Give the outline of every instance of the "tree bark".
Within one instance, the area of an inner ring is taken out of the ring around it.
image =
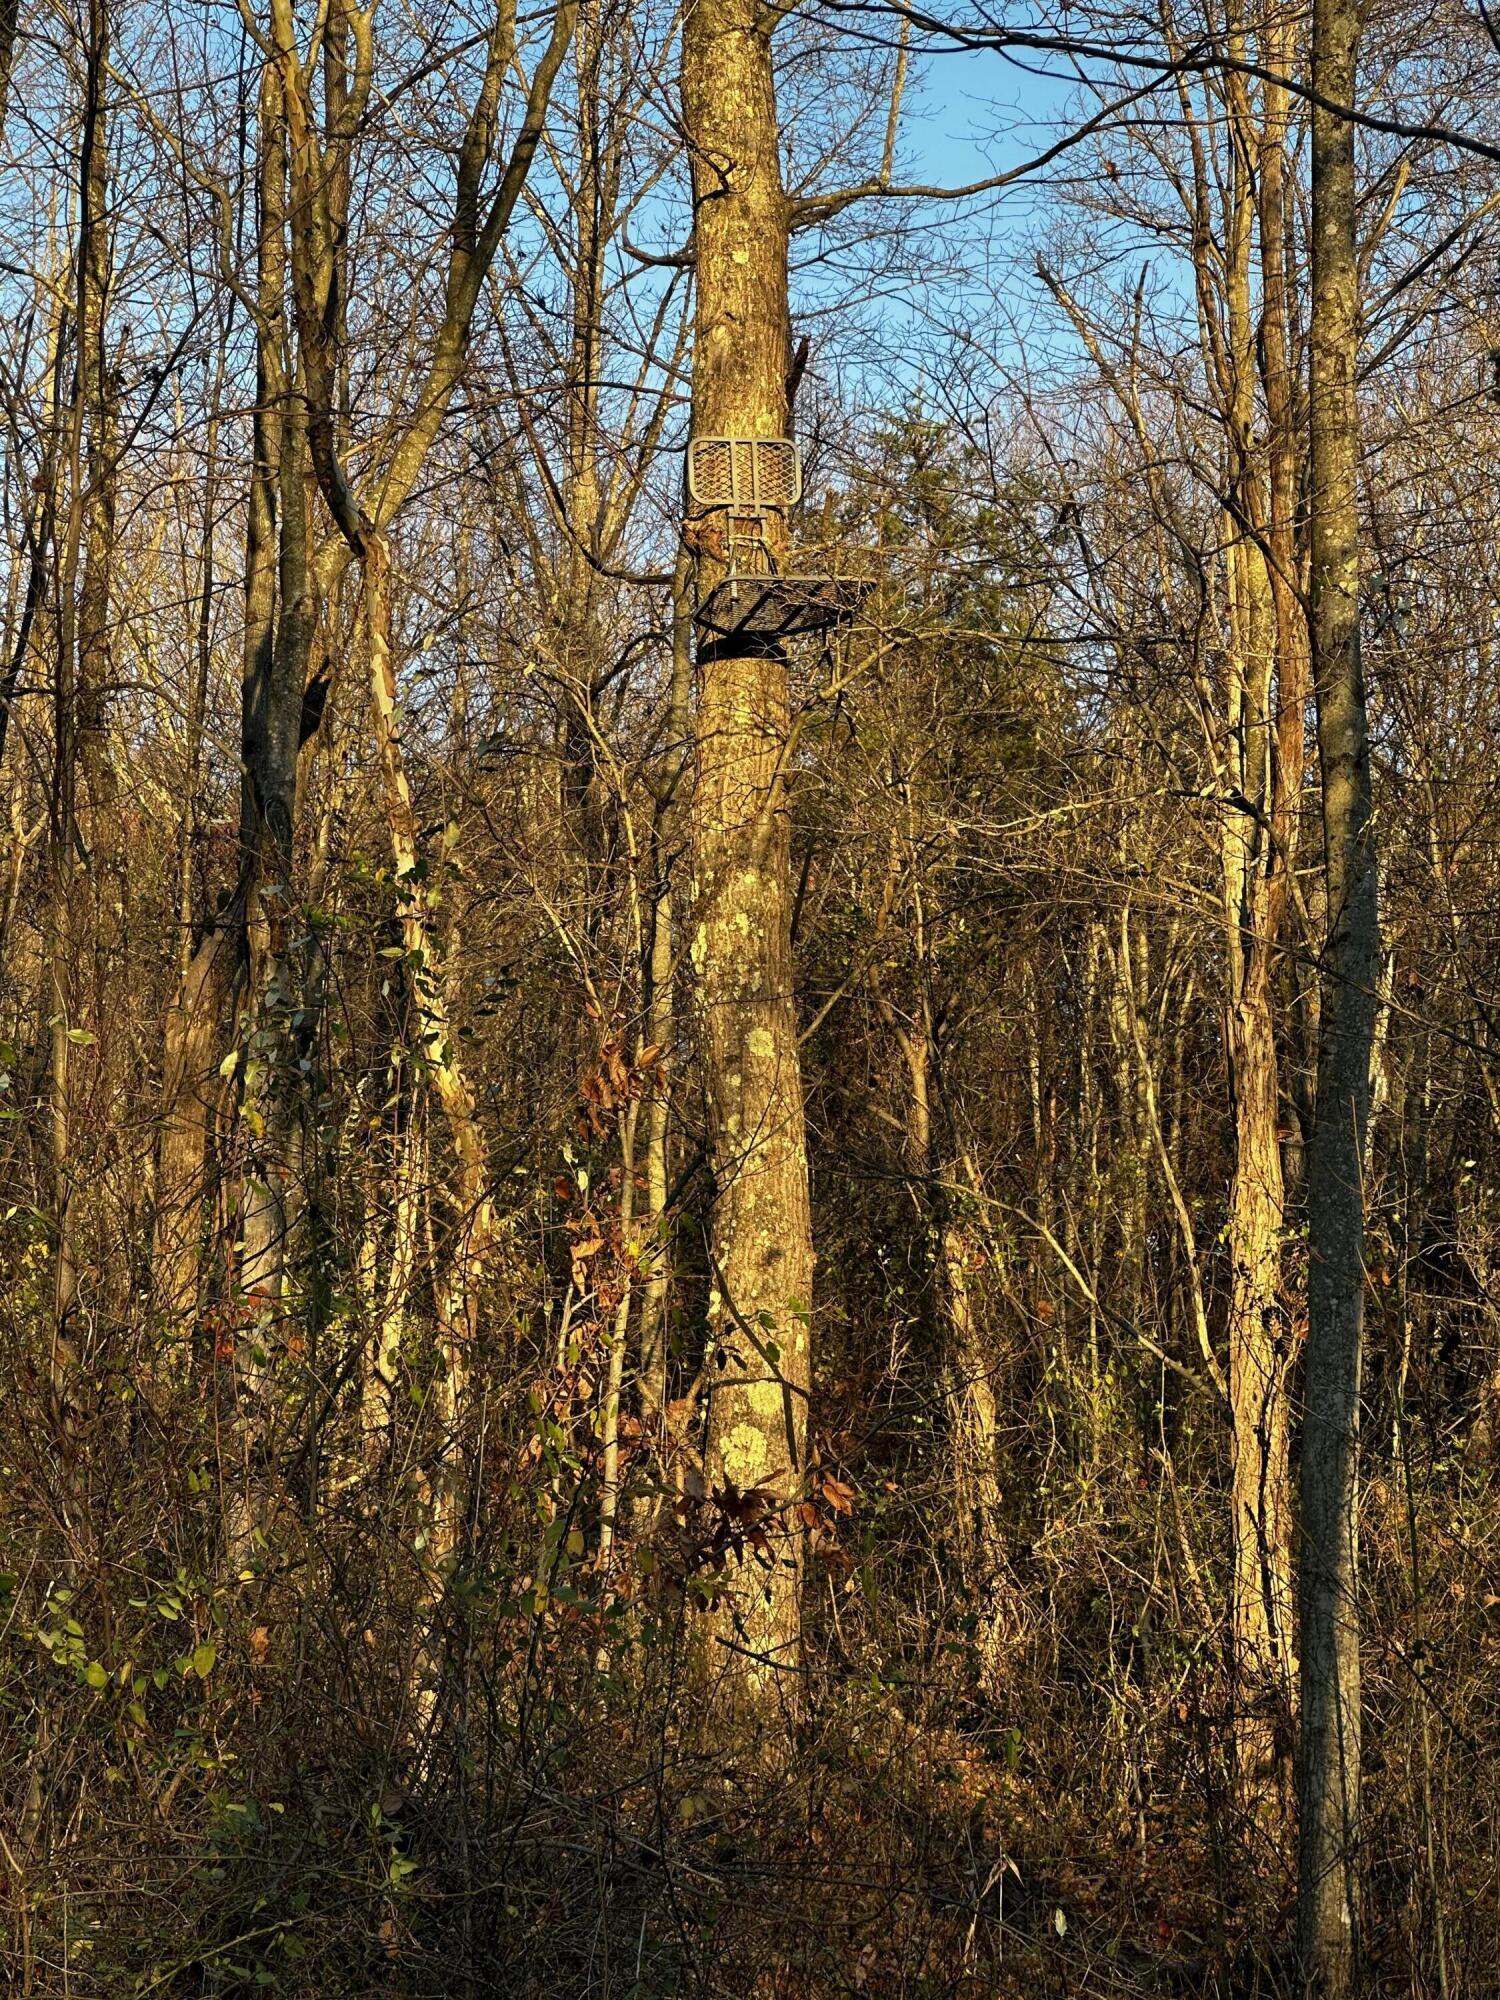
[[[1357,1989],[1358,1969],[1360,1734],[1357,1475],[1364,1281],[1362,1172],[1379,959],[1379,934],[1367,714],[1359,644],[1358,426],[1356,384],[1359,307],[1353,124],[1330,108],[1353,103],[1360,27],[1357,0],[1315,0],[1313,19],[1312,281],[1310,311],[1310,496],[1312,663],[1322,781],[1327,906],[1315,1121],[1308,1161],[1309,1279],[1305,1413],[1301,1465],[1302,1714],[1298,1934],[1306,1992],[1323,2000],[1343,2000]]]
[[[286,414],[285,239],[285,151],[278,77],[269,64],[262,75],[259,109],[257,272],[257,390],[247,511],[241,717],[242,765],[239,866],[235,890],[194,950],[167,1018],[159,1124],[153,1252],[157,1303],[169,1332],[179,1340],[190,1325],[199,1293],[204,1204],[208,1191],[208,1140],[222,1012],[244,964],[247,928],[263,871],[267,799],[279,796],[295,808],[295,737],[300,727],[301,688],[292,719],[275,715],[278,559],[278,498]],[[282,761],[289,732],[292,736],[292,786],[272,776],[271,744],[280,744]]]
[[[1227,1237],[1231,1261],[1228,1374],[1232,1445],[1233,1642],[1235,1669],[1235,1750],[1248,1803],[1257,1803],[1273,1789],[1282,1752],[1292,1669],[1290,1423],[1291,1327],[1281,1294],[1284,1191],[1278,1137],[1278,1071],[1267,964],[1270,939],[1258,938],[1240,990],[1231,1000],[1230,1037],[1236,1131],[1236,1158]]]
[[[692,650],[686,552],[679,557],[673,586],[671,683],[667,719],[667,744],[662,766],[654,781],[647,884],[648,940],[643,969],[645,1045],[659,1051],[645,1102],[646,1213],[642,1220],[643,1270],[637,1329],[638,1398],[643,1426],[658,1430],[666,1404],[668,1380],[667,1299],[672,1260],[668,1227],[668,1145],[671,1120],[675,979],[671,870],[678,818],[678,794],[686,765],[691,706]]]
[[[286,103],[275,67],[267,64],[261,87],[262,153],[257,435],[250,508],[242,718],[244,769],[241,894],[246,968],[242,1121],[247,1135],[239,1290],[262,1326],[280,1314],[291,1214],[291,1093],[297,1088],[288,1042],[297,973],[288,953],[303,712],[318,612],[309,493],[310,429],[305,381],[293,360],[287,322],[289,149]]]
[[[19,37],[20,0],[0,0],[0,139],[3,139],[12,86],[16,48]]]
[[[1285,867],[1280,843],[1288,817],[1273,754],[1273,715],[1281,633],[1268,554],[1268,480],[1255,434],[1256,328],[1251,308],[1252,130],[1244,91],[1239,91],[1231,254],[1226,274],[1230,505],[1226,518],[1229,635],[1224,777],[1227,795],[1221,854],[1226,914],[1227,1042],[1236,1145],[1227,1234],[1230,1268],[1228,1380],[1231,1439],[1232,1646],[1235,1699],[1235,1753],[1245,1804],[1255,1812],[1273,1804],[1285,1735],[1292,1674],[1290,1435],[1290,1326],[1281,1295],[1284,1193],[1279,1142],[1279,1072],[1270,974],[1285,915]]]
[[[419,862],[419,831],[406,775],[398,723],[396,670],[392,647],[388,552],[383,536],[370,532],[363,553],[372,722],[389,837],[400,899],[400,922],[415,1002],[418,1060],[443,1109],[456,1156],[457,1182],[453,1196],[459,1222],[448,1274],[438,1287],[450,1344],[446,1356],[449,1394],[457,1398],[466,1345],[477,1329],[477,1287],[497,1232],[488,1150],[463,1067],[451,1015],[441,948]]]
[[[103,364],[110,258],[107,221],[108,139],[105,87],[109,61],[109,19],[102,0],[89,0],[80,127],[78,228],[75,269],[77,355],[68,444],[69,503],[57,571],[57,637],[48,911],[46,924],[49,1117],[53,1179],[54,1300],[48,1393],[66,1464],[70,1431],[68,1375],[77,1359],[79,1296],[74,1048],[91,1037],[81,1023],[78,969],[84,946],[82,871],[88,852],[79,813],[76,778],[81,764],[89,779],[90,822],[109,817],[113,776],[104,739],[103,648],[113,541],[111,427]]]
[[[790,1506],[803,1480],[811,1361],[810,1317],[813,1268],[807,1162],[790,937],[790,843],[784,767],[789,731],[788,669],[779,648],[742,637],[711,643],[700,637],[692,830],[696,895],[691,952],[698,983],[715,1180],[706,1468],[716,1495],[758,1523],[767,1547],[730,1574],[708,1624],[710,1666],[727,1708],[760,1714],[796,1707],[803,1536]],[[691,158],[698,286],[692,405],[694,436],[784,437],[787,425],[789,208],[781,177],[771,38],[779,13],[752,0],[696,0],[682,24],[681,103]],[[700,594],[724,573],[715,555],[699,555]]]

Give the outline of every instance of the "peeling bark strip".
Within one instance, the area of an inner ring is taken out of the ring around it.
[[[710,1669],[730,1709],[767,1710],[796,1703],[802,1534],[780,1509],[800,1486],[805,1454],[813,1256],[790,935],[790,843],[783,768],[790,728],[786,662],[778,650],[741,638],[699,644],[693,839],[696,899],[691,951],[700,1001],[717,1195],[712,1227],[716,1282],[711,1304],[707,1466],[711,1485],[726,1497],[753,1489],[762,1499],[769,1549],[761,1563],[746,1558],[709,1621]],[[698,285],[692,407],[694,436],[779,437],[787,429],[789,204],[781,180],[771,38],[778,13],[754,0],[695,0],[684,18],[681,66],[682,117],[691,152]],[[722,565],[708,549],[699,549],[699,600],[721,579]]]
[[[1309,1260],[1307,1364],[1301,1470],[1302,1735],[1300,1773],[1299,1943],[1306,1992],[1323,2000],[1345,2000],[1357,1990],[1361,1731],[1357,1547],[1357,1467],[1364,1287],[1362,1174],[1379,961],[1379,936],[1368,729],[1359,642],[1358,422],[1356,392],[1359,303],[1353,125],[1323,106],[1353,103],[1360,27],[1358,0],[1315,0],[1313,15],[1312,283],[1310,321],[1310,516],[1313,674],[1322,778],[1328,933],[1323,960],[1316,1117],[1308,1164]]]

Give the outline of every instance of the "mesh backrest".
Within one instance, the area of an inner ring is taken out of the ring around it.
[[[688,487],[690,500],[698,506],[788,509],[801,497],[801,473],[798,449],[790,439],[697,438],[690,442],[688,453]]]
[[[794,504],[800,496],[801,479],[797,449],[790,440],[768,440],[756,445],[755,452],[759,504],[786,508]]]
[[[726,439],[709,438],[692,441],[689,448],[689,488],[691,498],[697,503],[707,505],[727,505],[731,501],[733,463],[731,442]]]

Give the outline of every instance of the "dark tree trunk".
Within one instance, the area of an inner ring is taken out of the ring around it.
[[[1313,19],[1313,223],[1310,337],[1310,512],[1313,675],[1322,779],[1327,905],[1314,1133],[1308,1159],[1309,1314],[1301,1472],[1301,1702],[1299,1940],[1306,1991],[1322,2000],[1343,2000],[1357,1989],[1358,1967],[1360,1684],[1357,1549],[1357,1470],[1364,1284],[1362,1175],[1379,953],[1368,731],[1358,629],[1358,442],[1356,366],[1359,320],[1353,125],[1324,106],[1352,104],[1359,36],[1358,0],[1315,0]]]

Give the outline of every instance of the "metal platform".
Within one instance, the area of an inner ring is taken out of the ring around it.
[[[821,575],[789,574],[774,576],[730,577],[719,583],[698,606],[693,617],[699,626],[721,637],[751,635],[772,641],[823,631],[852,619],[873,586],[869,580]]]

